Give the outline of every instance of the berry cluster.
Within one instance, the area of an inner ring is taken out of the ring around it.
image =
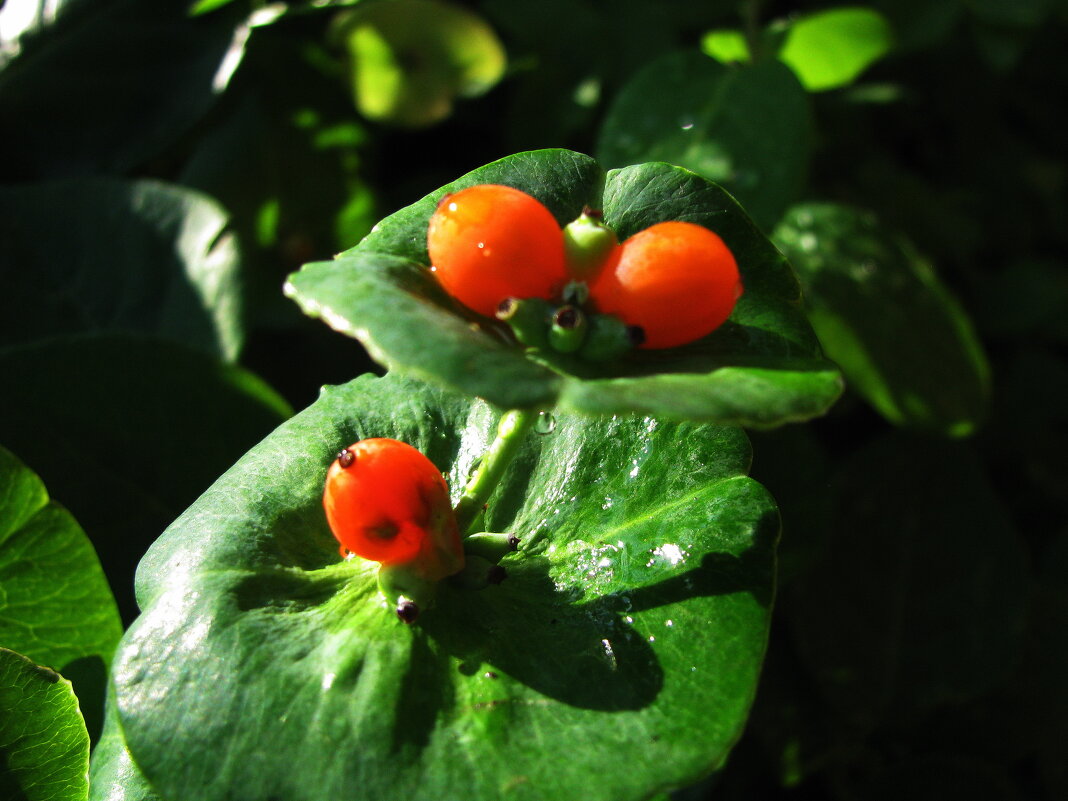
[[[658,223],[621,242],[591,211],[562,229],[546,207],[530,195],[505,185],[476,185],[444,197],[429,222],[427,241],[432,270],[446,292],[476,313],[508,320],[522,343],[597,358],[617,355],[630,347],[669,348],[700,339],[720,326],[730,314],[743,290],[734,256],[717,234],[698,224],[676,221]]]

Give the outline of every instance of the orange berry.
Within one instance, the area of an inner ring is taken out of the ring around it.
[[[418,561],[420,574],[435,581],[458,570],[463,565],[462,548],[446,482],[432,462],[418,450],[403,442],[386,438],[364,439],[341,451],[328,470],[323,499],[327,520],[344,553],[350,552],[367,559],[389,565]]]
[[[509,298],[553,298],[567,281],[562,230],[556,220],[544,205],[526,193],[507,186],[484,184],[464,189],[443,198],[429,223],[427,243],[432,269],[445,291],[469,308],[486,316],[493,316],[501,302]]]
[[[668,348],[688,343],[709,334],[728,318],[743,290],[734,256],[719,236],[706,228],[692,223],[674,221],[656,224],[628,238],[620,247],[618,260],[602,271],[590,288],[590,299],[599,312],[616,315],[628,325],[641,327],[645,337],[642,348]]]

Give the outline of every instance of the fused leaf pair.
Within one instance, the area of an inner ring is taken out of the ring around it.
[[[701,225],[676,221],[660,222],[619,243],[615,233],[589,211],[561,230],[551,212],[535,198],[509,186],[486,184],[469,187],[444,197],[429,222],[427,244],[433,272],[445,291],[479,314],[511,320],[515,314],[514,302],[537,299],[557,304],[541,327],[550,347],[563,353],[579,351],[585,339],[585,304],[594,313],[612,316],[625,325],[630,343],[649,348],[671,348],[706,336],[726,321],[743,289],[735,258],[719,236]],[[593,324],[612,336],[620,327],[616,323]]]

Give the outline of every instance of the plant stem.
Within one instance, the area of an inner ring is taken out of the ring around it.
[[[454,510],[462,537],[470,533],[468,529],[498,484],[508,466],[514,458],[522,441],[539,416],[538,410],[526,410],[514,409],[505,413],[499,421],[496,435],[470,479]]]

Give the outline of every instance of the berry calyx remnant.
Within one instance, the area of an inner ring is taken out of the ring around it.
[[[551,299],[567,281],[564,244],[560,226],[546,207],[533,197],[519,190],[502,185],[486,184],[473,186],[445,196],[430,219],[427,236],[427,246],[434,274],[446,292],[473,311],[492,317],[501,303],[508,298],[534,298]]]

